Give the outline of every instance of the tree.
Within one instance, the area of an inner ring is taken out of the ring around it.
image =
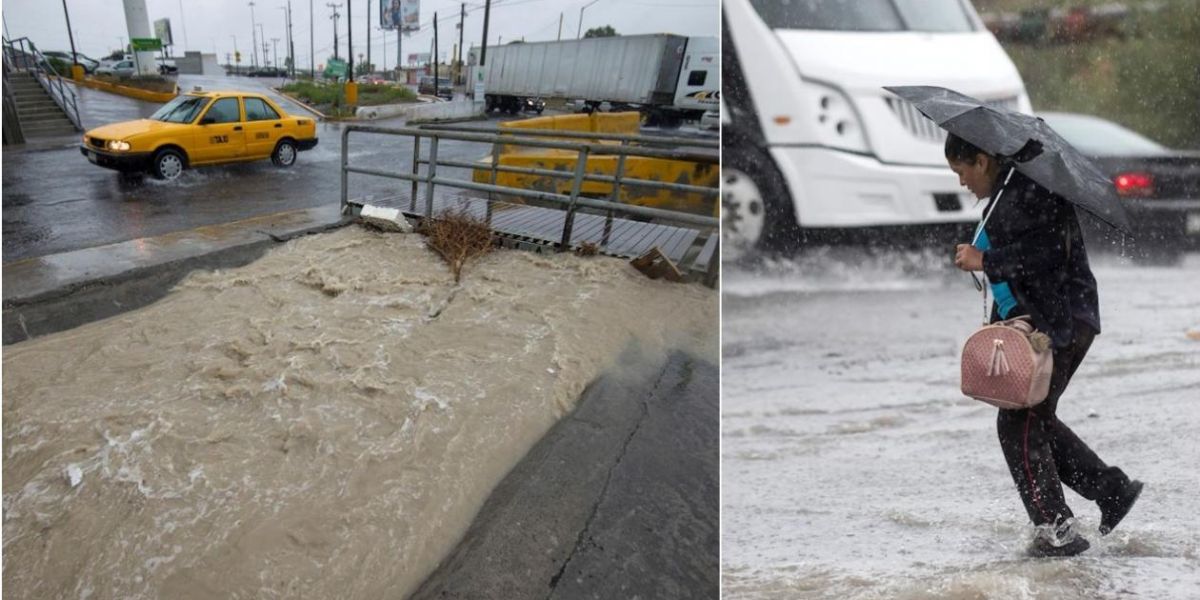
[[[375,66],[371,63],[360,62],[355,65],[355,72],[356,76],[359,76],[371,73],[375,71]]]
[[[608,25],[602,26],[604,27],[591,28],[584,33],[584,38],[614,37],[619,35],[612,26]]]

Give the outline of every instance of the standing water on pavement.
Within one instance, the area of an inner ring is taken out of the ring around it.
[[[1093,547],[1081,556],[1067,559],[1026,559],[1031,530],[996,439],[996,409],[959,393],[959,351],[983,317],[982,301],[967,275],[952,269],[943,253],[812,249],[793,259],[727,266],[723,284],[722,552],[724,597],[755,599],[1091,599],[1200,597],[1200,516],[1194,508],[1200,444],[1200,254],[1186,254],[1176,267],[1150,267],[1105,254],[1092,257],[1100,292],[1103,330],[1059,404],[1059,416],[1100,454],[1147,483],[1142,499],[1116,531],[1100,538],[1097,506],[1068,491],[1067,497]]]
[[[244,268],[192,274],[164,299],[137,311],[5,348],[3,360],[4,510],[4,587],[17,597],[141,598],[401,598],[413,590],[458,540],[496,483],[574,403],[584,389],[632,342],[656,356],[676,347],[716,360],[717,298],[711,289],[648,280],[621,260],[498,250],[467,267],[460,287],[420,237],[347,228],[290,242]]]

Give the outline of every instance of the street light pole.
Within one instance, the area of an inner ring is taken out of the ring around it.
[[[278,71],[278,57],[277,44],[280,38],[271,38],[272,40],[273,64],[274,68]]]
[[[433,67],[434,96],[435,98],[439,97],[439,83],[438,79],[439,75],[438,52],[438,32],[437,13],[435,10],[433,18],[434,37],[433,38],[433,57],[434,63]]]
[[[72,53],[72,65],[79,65],[74,40],[74,36],[71,29],[69,14],[67,7],[66,0],[63,0],[63,5]]]
[[[260,23],[258,27],[259,38],[262,43],[262,60],[261,65],[264,67],[268,66],[268,60],[267,56],[268,46],[262,24]]]
[[[593,1],[581,7],[578,27],[577,34],[577,39],[581,39],[582,26],[584,11],[586,8],[594,4],[600,0],[591,0]]]
[[[254,10],[255,2],[252,0],[248,3],[251,13],[252,39],[251,53],[252,59],[252,66],[257,67],[257,38],[255,28],[256,28],[254,14]]]

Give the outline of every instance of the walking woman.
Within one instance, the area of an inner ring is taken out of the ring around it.
[[[1128,514],[1144,485],[1128,477],[1121,469],[1106,464],[1055,415],[1058,402],[1100,330],[1097,290],[1073,205],[955,134],[947,135],[945,156],[963,185],[979,198],[990,198],[984,214],[991,214],[975,245],[961,244],[956,247],[955,265],[966,272],[983,271],[994,297],[991,321],[1027,315],[1038,330],[1050,336],[1053,347],[1053,374],[1047,399],[1029,409],[999,410],[997,425],[1001,448],[1020,497],[1037,531],[1028,553],[1034,556],[1066,556],[1080,554],[1090,546],[1081,534],[1064,496],[1063,483],[1100,508],[1100,534],[1107,534]]]

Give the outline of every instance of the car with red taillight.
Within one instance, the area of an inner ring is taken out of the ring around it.
[[[1156,242],[1193,248],[1200,247],[1200,151],[1172,149],[1114,122],[1084,114],[1048,112],[1039,114],[1052,128],[1083,153],[1091,157],[1105,174],[1111,178],[1134,223],[1134,236],[1140,243]]]

